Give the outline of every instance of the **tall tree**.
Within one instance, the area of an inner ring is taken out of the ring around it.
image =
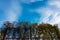
[[[3,40],[4,40],[7,34],[8,30],[11,31],[12,25],[13,24],[8,21],[7,21],[3,24],[4,26],[4,31]]]

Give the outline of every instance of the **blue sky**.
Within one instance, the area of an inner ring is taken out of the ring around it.
[[[60,0],[0,0],[0,28],[2,24],[4,21],[11,21],[11,22],[20,20],[23,21],[27,21],[33,23],[39,23],[39,24],[43,22],[45,23],[49,23],[53,25],[55,24],[59,24],[57,25],[60,26]],[[60,28],[60,27],[59,26],[59,28]]]

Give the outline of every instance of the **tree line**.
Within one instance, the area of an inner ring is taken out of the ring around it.
[[[12,33],[13,34],[13,38],[16,38],[16,35],[18,35],[19,40],[21,39],[21,40],[24,40],[25,39],[27,40],[26,38],[30,38],[31,40],[36,39],[39,40],[42,37],[43,40],[54,40],[55,39],[55,40],[59,40],[60,39],[60,30],[58,29],[58,25],[45,24],[45,23],[38,24],[38,23],[33,23],[33,24],[28,22],[13,22],[12,24],[11,22],[7,21],[3,23],[3,25],[2,26],[3,28],[0,29],[0,33],[1,35],[0,35],[0,40],[5,40],[6,39],[6,35],[8,35],[9,33],[14,32]],[[11,35],[11,34],[10,35]],[[41,36],[42,35],[42,36]]]

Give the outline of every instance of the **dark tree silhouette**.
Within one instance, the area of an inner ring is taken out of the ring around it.
[[[19,38],[16,40],[29,40],[29,39],[34,40],[34,39],[37,40],[43,39],[44,40],[60,40],[60,31],[57,25],[45,24],[43,23],[38,25],[38,23],[30,24],[32,23],[26,22],[16,22],[12,23],[8,21],[6,21],[5,23],[4,21],[3,27],[4,27],[0,32],[0,34],[1,32],[3,37],[2,40],[5,40],[6,39],[6,35],[9,35],[6,33],[10,33],[12,30],[13,34],[15,40],[16,39],[16,35],[19,35],[17,37]],[[27,37],[28,39],[26,39]]]

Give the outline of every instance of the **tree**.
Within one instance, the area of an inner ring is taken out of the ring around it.
[[[22,40],[26,39],[26,38],[30,38],[32,40],[34,40],[32,38],[37,39],[35,40],[39,40],[39,37],[41,40],[41,35],[43,39],[46,40],[55,40],[53,39],[58,40],[59,40],[60,36],[60,30],[57,28],[59,27],[54,25],[53,27],[51,24],[43,24],[45,23],[41,24],[37,25],[39,24],[37,23],[32,24],[28,22],[16,22],[12,23],[8,21],[4,23],[3,26],[4,27],[0,32],[1,34],[2,32],[3,39],[1,40],[4,40],[7,34],[7,33],[12,31],[13,33],[14,36],[15,34],[14,38],[16,38],[16,36],[18,33],[18,36],[19,40],[20,40],[21,37],[21,39]],[[23,39],[22,38],[24,38],[24,39]],[[16,32],[17,32],[17,33],[16,33]]]
[[[4,40],[9,29],[10,32],[13,26],[11,25],[13,24],[8,21],[7,21],[2,25],[4,25],[3,36],[3,40]]]

